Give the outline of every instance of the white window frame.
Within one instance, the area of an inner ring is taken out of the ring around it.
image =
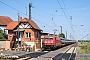
[[[31,38],[31,33],[30,32],[26,32],[26,38]]]

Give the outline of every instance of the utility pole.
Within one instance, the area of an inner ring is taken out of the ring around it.
[[[72,16],[70,16],[71,25],[73,26],[72,23]]]
[[[19,20],[20,16],[19,15],[21,13],[17,13],[18,14],[18,42],[17,43],[19,48]]]
[[[62,26],[60,26],[61,33],[62,35]]]
[[[71,38],[71,32],[70,34],[70,40]]]
[[[54,36],[56,32],[57,31],[59,31],[55,29],[53,30],[54,32]]]
[[[29,3],[29,20],[31,20],[31,11],[32,3]]]
[[[66,40],[67,38],[67,30],[66,32]]]

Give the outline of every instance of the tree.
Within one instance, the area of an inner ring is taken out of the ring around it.
[[[4,39],[3,35],[4,34],[0,33],[0,39]]]
[[[0,30],[0,39],[7,39],[8,37],[6,33],[3,33],[3,30]]]
[[[59,32],[58,37],[60,37],[65,38],[65,34],[61,33],[61,35]]]

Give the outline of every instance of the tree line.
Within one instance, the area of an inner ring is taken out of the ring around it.
[[[90,40],[78,40],[78,42],[90,42]]]

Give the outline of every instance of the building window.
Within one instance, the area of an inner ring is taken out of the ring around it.
[[[18,35],[17,31],[15,34],[16,35]]]
[[[40,37],[39,32],[36,32],[35,36],[36,34],[36,38],[39,38]]]
[[[37,32],[35,32],[35,36],[37,39]]]
[[[26,38],[31,38],[31,33],[30,32],[26,32]]]
[[[12,36],[12,33],[10,33],[10,36]]]
[[[38,38],[40,38],[40,35],[38,31]]]

